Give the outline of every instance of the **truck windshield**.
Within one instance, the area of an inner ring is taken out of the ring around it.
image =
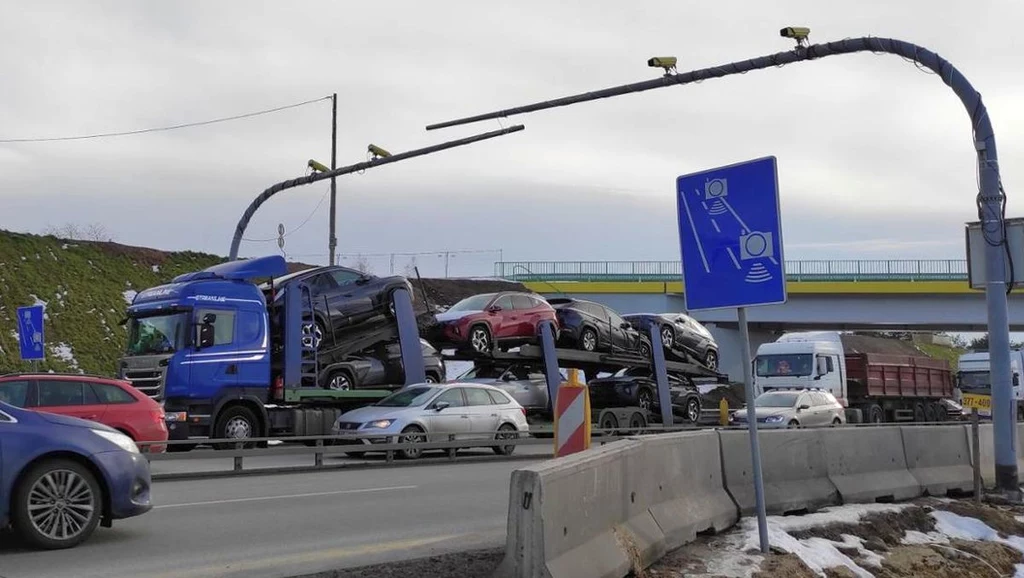
[[[988,371],[971,371],[969,372],[961,372],[959,375],[959,386],[962,391],[986,391],[990,389],[990,375]]]
[[[756,360],[756,375],[760,377],[770,377],[787,376],[798,377],[811,375],[813,365],[811,354],[776,354],[774,355],[759,355]]]
[[[140,317],[133,317],[129,320],[128,335],[128,341],[126,351],[128,355],[146,355],[166,353],[172,353],[184,347],[185,336],[188,325],[188,314],[184,312]]]
[[[401,390],[379,401],[374,405],[386,407],[414,407],[424,405],[439,388],[431,387],[412,387],[412,388]]]

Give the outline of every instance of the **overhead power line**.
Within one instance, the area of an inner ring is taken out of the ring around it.
[[[30,138],[18,138],[0,139],[0,143],[26,143],[47,142],[81,140],[125,136],[164,131],[207,125],[253,117],[278,112],[332,99],[331,95],[321,98],[259,111],[209,120],[162,127],[158,127],[127,131],[103,133],[73,136]]]

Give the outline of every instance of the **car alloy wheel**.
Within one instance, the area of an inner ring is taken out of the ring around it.
[[[637,395],[638,406],[646,412],[652,412],[654,403],[652,392],[646,388],[641,388]]]
[[[311,324],[304,324],[302,327],[302,332],[301,343],[304,348],[310,348],[316,350],[320,349],[323,339],[323,331],[318,323]]]
[[[709,369],[716,371],[718,367],[718,362],[717,353],[713,350],[709,350],[705,356],[704,365]]]
[[[674,331],[669,327],[666,326],[662,328],[661,337],[664,347],[671,348],[674,344]]]
[[[649,344],[645,341],[640,341],[639,352],[642,357],[647,358],[651,357],[652,352]]]
[[[332,375],[328,385],[330,390],[341,391],[346,391],[351,389],[351,382],[348,377],[344,372],[339,372]]]
[[[589,328],[586,328],[581,336],[581,348],[585,351],[592,352],[597,349],[597,335],[595,331]]]
[[[689,421],[693,424],[697,424],[699,421],[701,412],[699,400],[695,399],[690,399],[687,403],[687,417]]]
[[[417,426],[407,426],[401,433],[398,440],[399,444],[414,444],[423,443],[427,441],[423,431]],[[418,459],[422,454],[422,450],[418,448],[413,448],[400,451],[402,455],[405,459]]]
[[[489,332],[483,327],[477,326],[472,329],[470,335],[470,343],[473,350],[479,353],[489,353],[491,349],[491,341]]]
[[[504,440],[514,440],[518,438],[518,431],[514,425],[506,423],[500,426],[494,438],[499,441]],[[508,456],[513,454],[516,446],[514,445],[504,445],[502,446],[495,446],[493,449],[496,454],[501,455]]]
[[[45,538],[59,544],[74,541],[92,526],[94,518],[98,516],[99,502],[98,497],[93,488],[95,484],[72,469],[53,469],[39,477],[28,490],[27,507],[32,528]]]

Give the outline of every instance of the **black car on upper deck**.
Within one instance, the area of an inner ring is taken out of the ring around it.
[[[379,277],[341,266],[322,266],[303,270],[279,277],[261,285],[270,307],[283,302],[283,295],[293,283],[303,282],[310,288],[316,323],[310,329],[308,338],[317,349],[333,345],[345,339],[348,334],[374,325],[374,321],[393,322],[395,314],[392,294],[399,289],[406,289],[413,296],[412,286],[406,278],[401,276]]]
[[[626,320],[615,311],[601,304],[591,301],[566,297],[553,297],[546,300],[555,310],[559,328],[558,338],[559,344],[584,351],[633,354],[648,358],[651,354],[650,339],[639,332]]]

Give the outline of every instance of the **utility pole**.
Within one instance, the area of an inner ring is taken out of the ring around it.
[[[336,176],[332,176],[330,184],[329,246],[329,265],[336,265],[335,252],[337,244],[336,229]],[[331,144],[331,162],[330,167],[332,172],[336,169],[337,135],[337,93],[332,93],[332,121]]]

